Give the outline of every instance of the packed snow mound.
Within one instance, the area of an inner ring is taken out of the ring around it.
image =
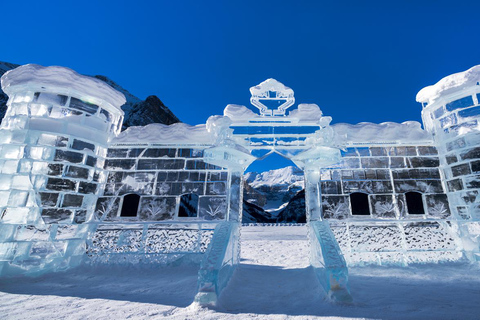
[[[183,123],[176,123],[171,125],[167,125],[156,123],[155,123],[144,126],[134,126],[128,128],[112,141],[113,144],[126,143],[174,143],[197,144],[206,144],[210,145],[214,143],[214,138],[212,134],[208,132],[205,125],[199,125],[193,126]]]
[[[355,124],[340,123],[332,125],[334,130],[337,135],[348,143],[379,143],[392,142],[403,143],[426,142],[432,142],[432,138],[431,134],[421,128],[421,124],[416,121],[409,121],[401,123],[387,122],[378,124],[366,122]]]
[[[477,65],[463,72],[456,73],[445,77],[433,85],[426,87],[419,91],[416,97],[416,101],[422,103],[432,103],[442,95],[446,95],[463,90],[467,88],[472,86],[476,86],[480,85],[480,65]]]
[[[303,186],[304,177],[303,172],[301,169],[291,166],[279,169],[267,171],[262,173],[250,172],[245,174],[245,180],[251,187],[256,188],[263,186],[267,186],[286,185],[299,184]]]
[[[90,97],[105,101],[118,108],[126,102],[125,96],[104,82],[98,79],[81,75],[69,68],[57,66],[44,67],[36,64],[28,64],[16,68],[7,72],[2,76],[1,81],[2,90],[8,95],[20,91],[24,91],[29,89],[54,92],[66,94],[79,94],[79,98],[86,95]]]

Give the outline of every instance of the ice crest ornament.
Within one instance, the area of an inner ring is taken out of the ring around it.
[[[258,108],[262,116],[285,116],[286,109],[293,105],[295,101],[293,90],[274,79],[271,78],[249,89],[252,95],[250,100],[253,105]]]

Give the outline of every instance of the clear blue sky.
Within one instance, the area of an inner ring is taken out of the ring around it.
[[[446,75],[465,70],[480,63],[480,1],[210,1],[14,1],[2,2],[2,42],[0,60],[21,64],[31,63],[67,66],[81,73],[106,75],[140,98],[155,94],[184,122],[191,124],[204,123],[211,114],[221,114],[228,103],[249,105],[249,88],[268,78],[275,78],[293,89],[298,103],[317,103],[325,114],[333,117],[333,122],[372,122],[420,120],[421,106],[415,102],[415,95],[423,87],[434,83]]]

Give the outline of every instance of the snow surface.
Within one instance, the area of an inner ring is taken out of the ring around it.
[[[386,122],[378,124],[367,122],[363,122],[356,124],[339,123],[331,125],[337,135],[344,138],[345,142],[354,143],[396,142],[397,143],[418,143],[423,142],[432,143],[433,141],[431,134],[421,128],[421,124],[416,121],[407,121],[402,123]]]
[[[480,85],[480,65],[477,65],[463,72],[456,73],[443,78],[435,84],[424,88],[417,93],[416,100],[417,102],[430,104],[443,95],[448,95],[460,91],[469,87],[474,86]]]
[[[307,229],[303,226],[242,226],[242,255],[241,264],[220,298],[219,305],[213,309],[201,309],[191,303],[196,292],[197,266],[123,268],[111,266],[101,267],[79,267],[68,272],[46,275],[36,278],[0,279],[0,313],[3,319],[146,319],[359,319],[477,319],[480,311],[480,267],[476,265],[423,265],[404,268],[382,267],[350,268],[350,286],[354,301],[354,305],[334,305],[322,299],[323,292],[308,263]]]
[[[199,125],[193,126],[183,123],[177,123],[169,125],[154,123],[144,126],[134,126],[128,128],[112,141],[112,144],[123,143],[178,143],[195,144],[213,144],[215,140],[213,135],[206,130],[206,125]]]
[[[126,102],[125,96],[121,93],[115,90],[104,82],[98,79],[81,75],[69,68],[57,66],[44,67],[36,64],[28,64],[16,68],[7,72],[2,76],[1,83],[2,89],[6,94],[10,95],[15,92],[27,90],[36,90],[67,94],[69,93],[83,95],[78,98],[87,96],[105,101],[120,110],[120,106]]]

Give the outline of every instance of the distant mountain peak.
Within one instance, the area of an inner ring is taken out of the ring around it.
[[[260,173],[254,172],[250,172],[245,175],[245,181],[251,186],[255,188],[262,186],[285,185],[289,185],[301,182],[303,187],[304,174],[302,170],[296,167],[292,166],[288,166],[283,168],[272,170]]]

